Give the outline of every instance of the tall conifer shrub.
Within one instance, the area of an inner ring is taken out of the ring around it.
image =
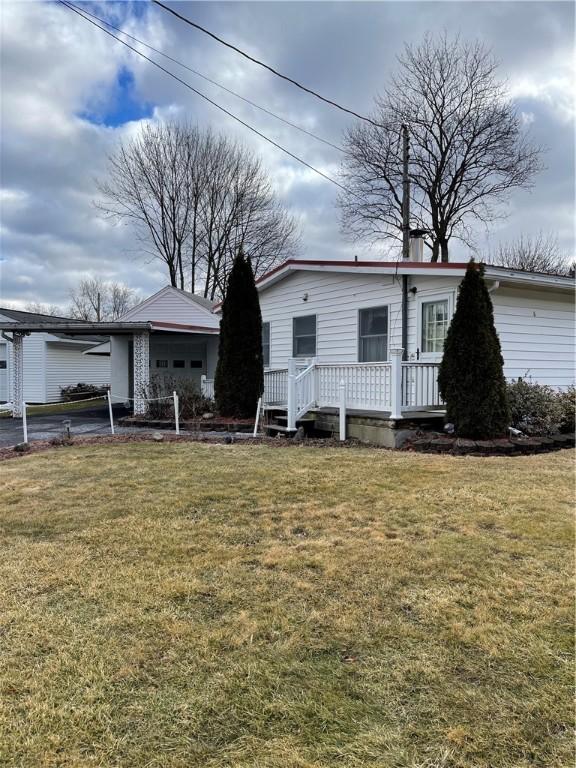
[[[222,316],[220,326],[219,351],[214,385],[217,410],[221,415],[236,418],[250,418],[255,416],[257,402],[263,391],[262,324],[259,300],[250,259],[240,250],[235,260],[228,279],[226,294],[222,306]]]
[[[466,274],[460,286],[455,312],[445,340],[443,357],[440,367],[438,381],[441,394],[446,403],[448,421],[454,423],[457,436],[474,439],[485,439],[506,436],[510,420],[505,378],[503,372],[503,359],[499,340],[494,323],[492,303],[484,278],[484,268],[475,264],[473,260],[468,265]]]

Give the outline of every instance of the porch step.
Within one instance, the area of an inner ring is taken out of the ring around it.
[[[315,420],[315,417],[311,415],[307,415],[296,420],[296,426],[301,425],[309,424],[313,424]],[[287,424],[287,415],[277,415],[274,417],[274,422],[280,424]]]
[[[266,425],[266,432],[270,434],[283,433],[289,435],[295,434],[296,430],[287,428],[287,426],[273,423],[275,424],[270,424]]]

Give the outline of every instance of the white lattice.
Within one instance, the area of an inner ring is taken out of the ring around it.
[[[144,414],[146,411],[146,397],[148,393],[150,373],[149,368],[149,331],[143,331],[141,332],[135,332],[133,336],[133,354],[134,386],[134,414]]]
[[[22,405],[24,396],[23,387],[23,349],[24,333],[13,332],[13,364],[11,372],[11,400],[13,404],[13,417],[22,417]]]

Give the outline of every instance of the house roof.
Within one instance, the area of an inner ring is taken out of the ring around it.
[[[77,320],[67,317],[63,317],[30,312],[12,309],[10,308],[0,307],[0,314],[10,318],[15,321],[20,322],[38,322],[49,321],[54,323],[69,322],[82,323],[86,321]]]
[[[214,311],[213,310],[217,303],[209,299],[194,293],[177,288],[173,288],[186,296],[210,311]]]
[[[259,278],[256,282],[259,291],[263,291],[293,273],[299,271],[386,275],[428,275],[433,276],[450,275],[456,278],[463,277],[468,266],[467,262],[434,263],[430,262],[396,261],[392,262],[380,261],[309,260],[305,259],[290,259]],[[574,290],[574,280],[569,277],[528,272],[490,265],[485,265],[485,274],[487,278],[511,283],[530,284],[540,287],[547,287],[564,290]]]

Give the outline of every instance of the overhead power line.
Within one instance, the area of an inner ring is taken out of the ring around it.
[[[371,118],[358,113],[338,103],[303,85],[292,78],[282,73],[258,59],[252,56],[236,46],[224,40],[204,27],[189,19],[158,0],[152,0],[152,2],[182,21],[209,36],[218,42],[241,55],[247,59],[271,72],[278,77],[286,81],[326,103],[336,108],[361,120],[369,123],[377,127],[386,128],[390,127],[376,121]]]
[[[346,151],[343,148],[286,119],[270,110],[239,94],[195,69],[138,38],[115,26],[109,22],[84,8],[79,7],[72,2],[68,2],[68,6],[85,15],[90,17],[130,39],[172,62],[239,99],[295,129],[343,153]]]
[[[73,6],[64,0],[58,0],[59,3],[108,35],[177,81],[215,107],[251,131],[307,168],[346,192],[349,192],[343,185],[323,172],[313,166],[237,116],[216,102],[172,72],[138,50],[99,24],[83,14],[82,11]]]

